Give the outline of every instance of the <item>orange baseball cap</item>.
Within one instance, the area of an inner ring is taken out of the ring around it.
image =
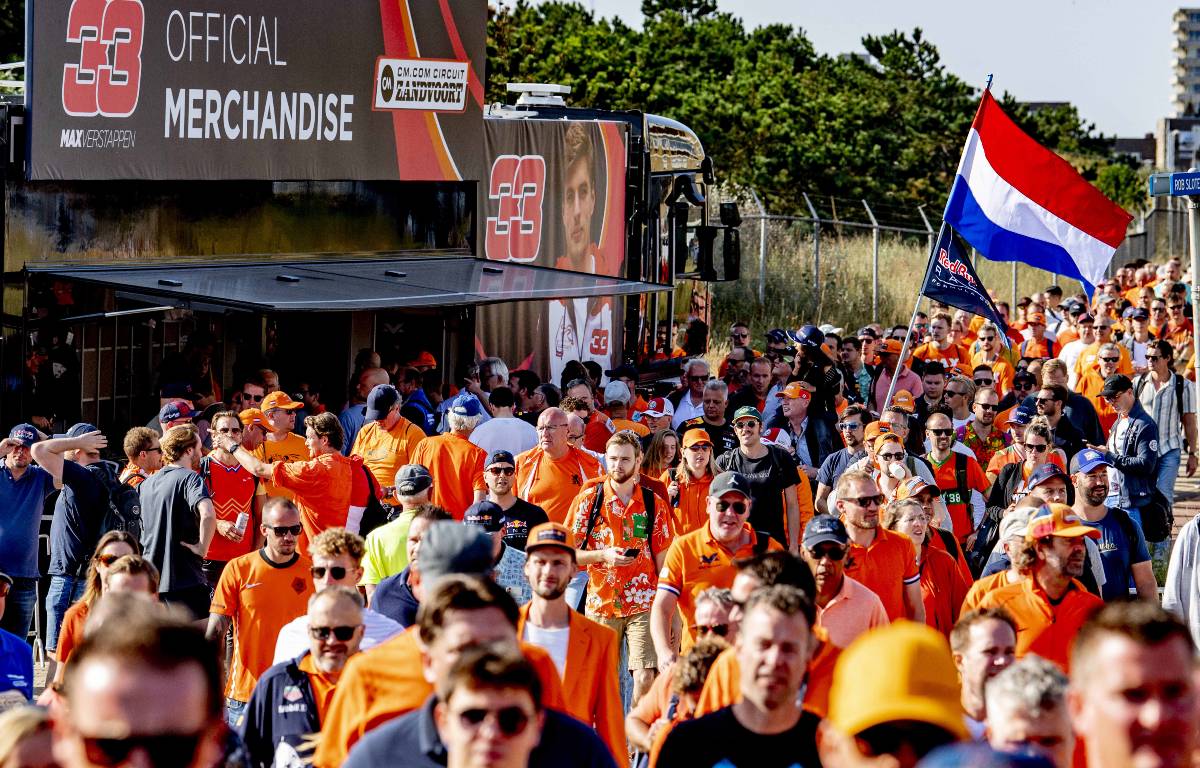
[[[896,488],[894,499],[899,500],[916,497],[922,492],[927,490],[931,491],[934,496],[940,496],[940,490],[937,486],[931,485],[918,476],[913,476],[902,483]]]
[[[568,551],[574,556],[575,552],[573,536],[570,530],[560,523],[548,522],[535,526],[529,533],[526,545],[526,553],[531,552],[538,547],[554,547]]]
[[[240,412],[239,417],[244,427],[257,426],[268,428],[267,420],[264,413],[260,409],[252,408]]]
[[[1035,324],[1046,325],[1046,319],[1044,314],[1040,313],[1032,313],[1027,319],[1027,324]]]
[[[811,393],[806,389],[802,385],[798,380],[790,383],[784,388],[775,394],[777,398],[795,398],[811,400]]]
[[[261,403],[260,409],[264,414],[271,410],[277,409],[290,410],[296,410],[301,408],[304,404],[292,400],[283,390],[278,390],[267,395]]]
[[[891,406],[910,414],[914,412],[915,408],[915,400],[910,392],[902,389],[894,393],[891,403]]]
[[[874,440],[883,434],[890,434],[890,425],[879,421],[873,421],[864,428],[864,441],[872,445]]]
[[[883,433],[878,436],[873,444],[875,452],[878,453],[883,445],[888,442],[902,443],[898,435],[891,433]]]
[[[407,364],[411,367],[424,367],[437,368],[437,360],[430,352],[423,350],[412,360]]]
[[[1026,541],[1033,541],[1050,536],[1067,538],[1088,537],[1095,539],[1101,538],[1101,533],[1099,529],[1086,525],[1069,505],[1058,503],[1050,503],[1040,506],[1031,514],[1026,532]]]
[[[881,355],[888,354],[899,355],[903,349],[903,345],[901,341],[896,339],[888,339],[883,341],[881,345],[876,349],[876,353]]]
[[[694,428],[688,430],[684,435],[682,439],[682,448],[686,449],[692,446],[699,444],[707,445],[711,447],[713,444],[711,439],[706,430],[702,428]]]

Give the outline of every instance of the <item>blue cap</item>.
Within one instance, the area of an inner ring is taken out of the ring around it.
[[[1025,406],[1021,405],[1016,407],[1009,416],[1008,421],[1010,425],[1024,426],[1029,424],[1035,415],[1032,410]]]
[[[368,396],[365,411],[365,419],[370,422],[384,419],[396,403],[401,401],[401,396],[397,389],[390,384],[380,384],[373,387]]]
[[[794,340],[803,347],[818,348],[824,343],[825,335],[818,327],[809,324],[803,326],[799,329],[793,335]]]
[[[89,433],[99,431],[97,427],[92,424],[84,422],[73,424],[65,434],[66,437],[71,438],[76,438]]]
[[[484,500],[469,507],[464,514],[463,523],[481,528],[488,533],[494,533],[501,530],[502,519],[504,515],[504,511],[499,505],[492,501]]]
[[[1030,493],[1033,489],[1047,481],[1056,477],[1067,480],[1067,475],[1057,464],[1051,463],[1047,463],[1038,467],[1030,476],[1023,486],[1023,492]]]
[[[1109,467],[1114,466],[1107,458],[1105,453],[1094,449],[1087,448],[1076,454],[1072,461],[1073,472],[1089,473],[1098,467]]]
[[[811,548],[821,543],[832,542],[842,545],[849,544],[849,537],[844,525],[838,517],[828,514],[817,514],[809,521],[803,532],[802,545],[806,548]]]
[[[194,417],[196,413],[190,402],[183,400],[174,400],[164,405],[161,409],[158,416],[158,420],[160,424],[164,424],[183,419],[190,419]]]
[[[506,463],[515,466],[515,458],[511,452],[504,450],[497,450],[490,455],[484,467],[489,467],[496,464]]]
[[[10,431],[8,438],[11,441],[18,442],[25,447],[29,447],[39,440],[38,432],[33,425],[26,423],[22,423],[13,427]]]
[[[458,416],[465,417],[473,417],[483,415],[484,411],[483,405],[473,394],[467,393],[463,393],[454,401],[450,408],[450,412]]]

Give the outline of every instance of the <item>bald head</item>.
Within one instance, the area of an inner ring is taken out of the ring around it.
[[[568,440],[568,429],[569,418],[567,413],[558,407],[550,407],[541,412],[539,416],[537,426],[539,446],[554,459],[560,458],[566,454],[571,446]]]
[[[357,391],[359,398],[365,401],[371,390],[377,385],[390,383],[390,377],[387,371],[382,368],[374,367],[364,369],[359,376]]]

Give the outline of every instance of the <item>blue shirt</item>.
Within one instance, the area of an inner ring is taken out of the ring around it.
[[[11,633],[0,629],[0,712],[15,705],[28,703],[33,698],[33,671],[32,648],[27,643]]]
[[[43,468],[34,465],[28,466],[20,479],[14,478],[7,464],[0,465],[0,570],[15,578],[36,578],[40,576],[38,565],[38,538],[45,499],[54,491],[53,477]]]
[[[51,530],[51,555],[49,575],[84,577],[100,533],[100,528],[108,509],[108,490],[101,478],[101,473],[112,471],[107,462],[101,462],[85,467],[67,459],[63,464],[62,479],[63,488],[56,502]]]
[[[344,443],[341,451],[343,455],[349,455],[357,435],[365,423],[365,404],[351,404],[346,405],[338,416],[338,420],[344,431]]]
[[[1106,581],[1101,590],[1103,599],[1107,601],[1129,597],[1129,588],[1132,583],[1131,568],[1133,564],[1149,561],[1150,557],[1144,536],[1139,526],[1124,511],[1110,508],[1104,518],[1095,522],[1083,520],[1086,525],[1100,530],[1101,538],[1096,542],[1101,553],[1101,559]],[[1123,515],[1127,519],[1123,522],[1118,518]]]

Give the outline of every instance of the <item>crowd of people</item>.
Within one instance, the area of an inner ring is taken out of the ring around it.
[[[1176,262],[1123,266],[1089,298],[1053,287],[1000,310],[1007,327],[936,304],[906,327],[759,329],[734,322],[724,359],[686,358],[678,382],[644,383],[636,367],[569,363],[557,383],[486,357],[457,392],[427,392],[432,354],[389,372],[364,355],[339,413],[305,391],[291,397],[271,370],[247,375],[225,403],[189,401],[187,382],[173,382],[153,420],[115,436],[81,422],[54,436],[18,423],[0,444],[0,768],[46,766],[344,766],[848,767],[938,765],[1195,766],[1200,709],[1195,651],[1200,638],[1200,531],[1191,519],[1173,540],[1175,479],[1198,468],[1190,287]],[[53,508],[49,569],[39,568],[39,528],[44,508]],[[34,690],[33,641],[50,659],[44,691]],[[105,459],[119,437],[124,466]]]

